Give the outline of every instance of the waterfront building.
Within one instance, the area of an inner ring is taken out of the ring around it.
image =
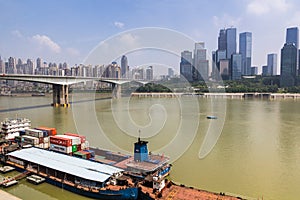
[[[229,60],[227,59],[223,59],[225,60],[220,60],[219,62],[220,70],[220,74],[223,80],[228,80],[230,75],[229,68]]]
[[[294,44],[295,43],[286,43],[282,49],[281,50],[281,65],[280,87],[288,87],[295,86],[295,84],[297,73],[297,56],[298,50]]]
[[[231,59],[231,55],[235,53],[236,53],[236,45],[237,47],[236,40],[236,28],[227,28],[226,31],[226,57],[227,59]]]
[[[150,66],[146,69],[146,80],[150,81],[153,80],[153,68],[154,67]]]
[[[16,58],[10,57],[9,57],[8,61],[8,65],[6,67],[6,73],[9,74],[16,74]]]
[[[297,49],[299,49],[299,30],[298,27],[289,27],[291,28],[287,28],[286,35],[286,43],[289,43],[294,44]],[[297,72],[299,68],[299,50],[297,52]]]
[[[236,53],[236,45],[237,47],[236,38],[236,28],[229,28],[225,29],[221,29],[219,33],[218,42],[218,48],[213,54],[213,63],[212,76],[216,79],[219,73],[221,75],[223,79],[227,77],[228,79],[232,76],[231,73],[232,66],[231,65],[231,56]],[[229,75],[223,76],[224,74],[223,69],[221,69],[220,62],[222,59],[222,68],[224,68],[224,63],[228,63],[228,71],[225,73]],[[226,60],[228,61],[223,61]]]
[[[242,55],[240,54],[232,54],[231,62],[232,64],[232,73],[231,71],[232,76],[232,80],[237,80],[241,79],[242,71]]]
[[[192,81],[192,52],[186,50],[186,51],[181,52],[181,56],[180,69],[180,75],[184,77],[189,81]]]
[[[27,59],[25,70],[25,74],[28,74],[33,75],[34,73],[34,64],[32,60],[31,59]]]
[[[208,61],[206,58],[206,54],[205,43],[203,42],[198,42],[200,43],[195,43],[193,69],[192,67],[193,80],[196,81],[203,80],[207,80],[208,78]]]
[[[291,43],[295,45],[298,50],[299,48],[299,32],[298,27],[290,27],[292,28],[287,28],[286,35],[286,43]]]
[[[262,76],[268,76],[268,70],[269,72],[268,68],[268,67],[269,66],[265,65],[263,66],[262,67]]]
[[[128,60],[127,58],[124,54],[121,59],[121,72],[122,78],[128,78],[128,73],[129,71]]]
[[[268,70],[267,74],[269,75],[276,76],[277,74],[277,54],[273,53],[272,54],[268,54],[267,57],[267,62]]]
[[[174,69],[172,68],[168,68],[168,75],[170,78],[174,77]]]
[[[226,51],[227,46],[226,31],[225,29],[221,29],[219,33],[218,42],[218,50],[224,50]]]
[[[239,33],[239,52],[242,56],[242,74],[245,75],[251,75],[251,68],[252,42],[252,33],[250,32]]]
[[[258,75],[258,67],[254,66],[252,67],[251,68],[251,74],[252,76],[257,75]]]
[[[0,72],[1,74],[5,73],[5,66],[3,61],[0,55]]]

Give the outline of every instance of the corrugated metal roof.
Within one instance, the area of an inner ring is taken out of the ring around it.
[[[105,181],[114,173],[120,172],[124,170],[111,166],[82,159],[50,151],[36,148],[27,148],[29,149],[24,149],[12,152],[8,154],[8,155],[31,162],[50,168],[76,176],[89,180],[101,182]]]

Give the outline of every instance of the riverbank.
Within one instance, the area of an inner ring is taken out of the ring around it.
[[[175,98],[185,96],[191,96],[209,98],[220,98],[241,99],[249,99],[253,98],[264,99],[271,99],[269,100],[276,99],[300,99],[300,94],[296,93],[200,93],[202,94],[194,93],[132,93],[131,96],[133,97],[146,98],[144,97],[161,98]]]
[[[0,200],[21,200],[21,199],[17,197],[2,190],[0,190]]]

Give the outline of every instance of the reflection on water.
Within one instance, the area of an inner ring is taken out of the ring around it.
[[[126,152],[131,152],[133,148],[132,144],[138,135],[138,129],[142,129],[141,136],[152,130],[144,127],[152,123],[155,130],[149,139],[149,150],[167,154],[169,150],[165,146],[176,137],[181,122],[191,122],[190,126],[186,126],[180,131],[182,143],[178,142],[172,149],[174,153],[184,142],[192,143],[179,159],[174,162],[171,177],[174,181],[187,185],[218,192],[229,192],[257,198],[272,199],[298,199],[298,188],[300,181],[300,109],[299,102],[291,100],[275,100],[277,101],[226,99],[226,113],[213,113],[215,115],[224,115],[225,122],[220,138],[210,154],[202,160],[198,156],[200,147],[211,122],[206,116],[212,114],[213,110],[211,101],[207,99],[199,99],[199,109],[189,103],[190,99],[186,98],[183,102],[188,110],[196,110],[199,114],[189,111],[183,114],[179,106],[180,102],[176,99],[158,99],[136,98],[117,100],[106,99],[95,101],[83,101],[70,108],[50,108],[51,97],[0,97],[0,119],[17,116],[30,118],[33,126],[43,125],[57,127],[59,134],[67,131],[85,134],[93,146],[100,146],[108,149]],[[85,199],[85,198],[47,184],[36,186],[29,184],[24,180],[18,185],[6,190],[24,199]],[[191,141],[184,141],[191,132],[195,118],[199,121],[196,137]],[[84,95],[85,99],[99,97]],[[136,130],[129,122],[139,126]],[[121,127],[116,124],[117,120]],[[24,108],[18,110],[14,108]],[[166,152],[161,152],[162,148]]]

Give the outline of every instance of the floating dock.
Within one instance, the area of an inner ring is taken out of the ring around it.
[[[11,166],[2,166],[4,167],[0,167],[0,172],[3,173],[11,172],[11,171],[15,170],[15,168]]]
[[[36,175],[33,175],[26,177],[27,181],[36,185],[43,183],[46,179],[42,177]]]

